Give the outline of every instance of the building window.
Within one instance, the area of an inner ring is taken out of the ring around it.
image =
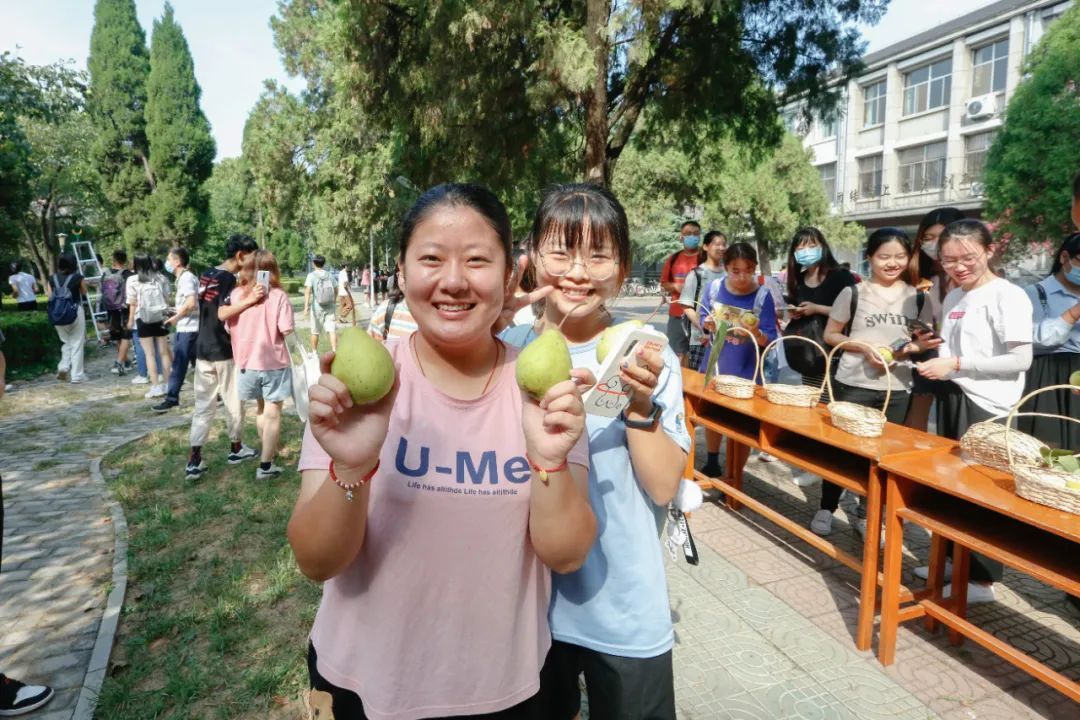
[[[837,123],[835,115],[831,117],[821,117],[818,122],[818,127],[821,139],[826,139],[836,137]]]
[[[1005,91],[1006,83],[1008,55],[1008,39],[1006,38],[976,49],[973,54],[973,78],[972,95],[977,96],[992,92],[996,93]]]
[[[829,203],[834,203],[836,199],[836,163],[830,163],[818,166],[822,184],[825,195]]]
[[[985,167],[988,151],[997,132],[986,132],[967,136],[965,140],[965,167],[963,179],[964,184],[980,181]]]
[[[905,116],[948,105],[950,101],[952,60],[948,58],[912,71],[904,75],[904,108],[903,112]]]
[[[946,143],[943,141],[898,151],[899,177],[900,192],[905,193],[920,192],[945,187]]]
[[[875,156],[860,158],[858,162],[859,170],[859,188],[858,193],[861,198],[881,197],[883,159],[880,154]]]
[[[886,94],[886,82],[885,80],[863,87],[864,116],[863,121],[863,128],[883,123],[885,118]]]

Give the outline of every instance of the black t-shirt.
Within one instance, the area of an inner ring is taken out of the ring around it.
[[[831,308],[840,292],[845,288],[855,284],[855,277],[845,268],[834,268],[817,287],[810,287],[805,284],[801,275],[797,282],[795,296],[789,300],[794,306],[806,301]],[[785,351],[789,366],[804,376],[812,378],[822,377],[825,369],[825,362],[819,351],[806,343],[785,343]],[[814,314],[791,320],[783,332],[785,336],[800,336],[812,339],[824,346],[824,331],[828,319],[827,315]]]
[[[72,297],[76,302],[81,304],[83,300],[83,295],[81,285],[84,278],[80,273],[76,272],[66,277],[59,272],[50,277],[50,283],[54,288],[61,285],[61,281],[67,287]]]
[[[817,287],[810,287],[806,285],[802,276],[799,277],[796,288],[796,296],[792,300],[792,304],[797,305],[803,302],[809,302],[831,307],[842,290],[847,287],[856,284],[854,276],[847,270],[843,268],[834,268]]]
[[[223,324],[218,317],[218,310],[221,305],[225,304],[236,284],[236,277],[225,269],[211,268],[203,273],[199,279],[199,327],[196,339],[196,358],[209,361],[231,360],[233,356],[230,337]]]

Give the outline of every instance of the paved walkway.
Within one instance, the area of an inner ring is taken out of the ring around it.
[[[1077,717],[1077,708],[1064,697],[969,643],[957,649],[913,623],[901,628],[897,664],[883,669],[869,653],[857,653],[853,643],[858,579],[853,573],[751,514],[708,504],[691,521],[701,556],[699,567],[670,562],[668,572],[677,640],[674,656],[679,717],[687,720],[721,718],[956,718],[962,720]],[[56,700],[33,717],[37,720],[82,720],[90,714],[75,714],[111,588],[115,545],[112,504],[100,479],[90,477],[90,462],[123,443],[170,424],[187,424],[186,412],[157,416],[147,411],[142,387],[108,374],[108,359],[89,362],[90,383],[74,386],[47,379],[21,384],[0,403],[0,464],[7,508],[0,589],[0,670],[29,681],[50,683],[58,690]],[[972,620],[1013,641],[1071,677],[1080,677],[1080,619],[1064,606],[1061,594],[1010,571],[1001,587],[1000,602],[972,608]],[[786,466],[750,460],[747,488],[764,502],[805,523],[813,515],[820,489],[794,487]],[[616,317],[645,317],[656,304],[652,299],[635,299],[616,304]],[[925,553],[926,538],[913,532],[907,540],[906,571]],[[855,551],[859,542],[840,512],[834,525],[834,538]]]

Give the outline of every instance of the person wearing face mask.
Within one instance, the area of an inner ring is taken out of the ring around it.
[[[179,405],[179,393],[190,365],[194,364],[195,357],[194,350],[199,324],[197,299],[199,288],[198,277],[188,268],[189,260],[188,251],[182,247],[174,247],[169,252],[165,265],[166,271],[173,274],[176,278],[175,308],[173,314],[164,320],[164,326],[174,326],[176,330],[172,344],[173,357],[166,395],[163,401],[152,408],[155,412],[163,413]]]
[[[944,228],[951,223],[964,218],[964,214],[956,208],[946,207],[933,209],[923,217],[916,232],[915,245],[918,249],[918,289],[927,293],[928,302],[933,319],[932,323],[935,328],[941,327],[941,308],[946,294],[955,287],[938,261],[939,239]],[[907,416],[904,421],[906,426],[925,431],[928,427],[929,415],[934,396],[941,390],[940,383],[915,374]],[[937,350],[931,350],[912,359],[916,361],[924,361],[937,357]]]
[[[1050,274],[1040,282],[1025,289],[1033,307],[1035,357],[1026,379],[1025,394],[1046,386],[1069,384],[1071,376],[1080,370],[1080,233],[1075,233],[1065,239],[1056,254]],[[1080,424],[1049,417],[1020,417],[1018,423],[1020,429],[1038,438],[1052,447],[1080,450]],[[1024,411],[1055,415],[1061,417],[1080,417],[1080,395],[1068,392],[1041,393],[1023,407]]]
[[[701,249],[701,227],[696,221],[688,221],[683,223],[680,229],[680,239],[683,245],[683,249],[674,253],[668,258],[663,267],[660,280],[662,289],[669,294],[669,314],[667,328],[667,335],[671,349],[678,355],[681,365],[686,366],[690,340],[689,330],[683,321],[685,307],[678,302],[688,274],[704,260],[705,256]]]

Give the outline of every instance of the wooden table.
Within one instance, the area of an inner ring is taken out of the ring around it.
[[[804,408],[777,405],[769,402],[759,387],[754,398],[737,400],[704,388],[704,375],[684,368],[683,377],[686,420],[692,436],[695,425],[718,432],[727,438],[729,458],[736,444],[770,453],[790,464],[816,474],[866,498],[867,527],[862,558],[853,556],[742,491],[743,467],[728,468],[724,478],[710,478],[695,470],[693,444],[687,462],[686,476],[694,478],[702,487],[720,489],[725,493],[729,507],[736,509],[743,505],[796,535],[809,544],[861,574],[861,593],[856,645],[861,650],[869,649],[871,645],[877,586],[883,579],[877,570],[884,478],[879,465],[884,457],[900,453],[938,451],[954,447],[953,441],[889,423],[880,438],[860,438],[838,429],[832,423],[824,407]],[[902,596],[905,600],[915,599],[915,595],[905,590]]]
[[[966,601],[970,552],[974,550],[1073,595],[1080,595],[1080,515],[1064,512],[1016,496],[1012,476],[981,466],[968,465],[954,449],[939,452],[907,454],[885,459],[879,467],[887,473],[886,506],[886,540],[879,659],[886,666],[894,662],[898,623],[925,616],[931,629],[940,621],[950,629],[950,642],[959,644],[965,636],[1080,703],[1080,685],[966,620]],[[900,608],[902,523],[912,522],[933,533],[928,584],[929,595],[910,606]],[[944,601],[942,594],[946,540],[954,541],[952,597]]]

